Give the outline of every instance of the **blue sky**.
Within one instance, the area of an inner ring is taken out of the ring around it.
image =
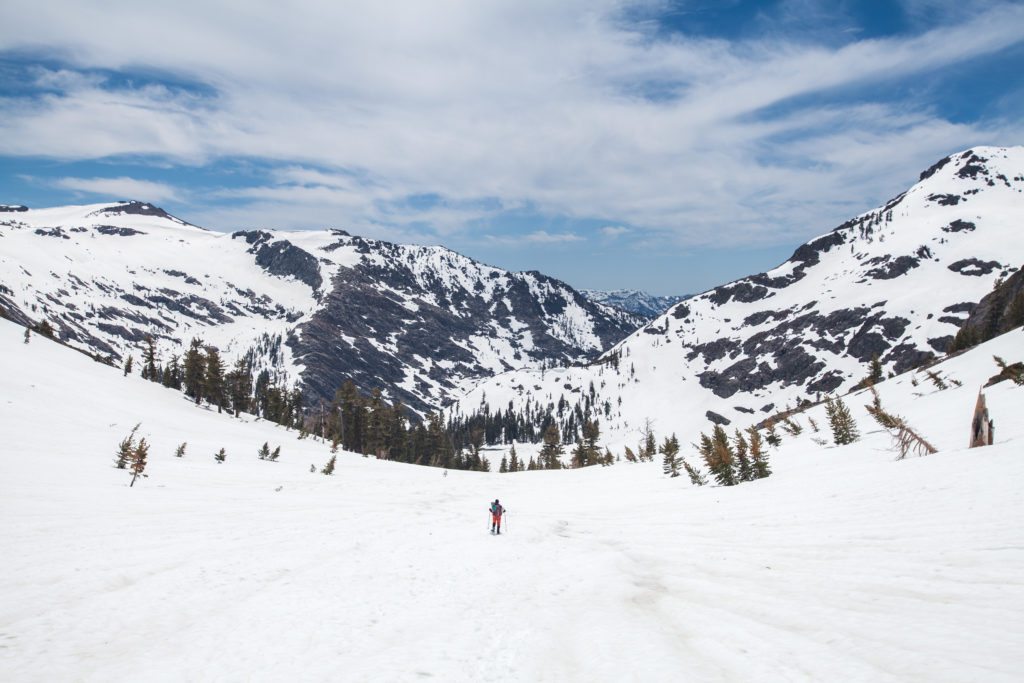
[[[865,2],[590,0],[487,2],[442,1],[253,3],[240,15],[237,3],[185,0],[163,6],[119,0],[102,3],[5,1],[0,11],[0,202],[42,206],[133,198],[153,202],[191,222],[215,229],[339,227],[384,239],[441,244],[503,268],[544,271],[581,288],[640,288],[660,294],[696,292],[781,262],[801,243],[907,188],[922,169],[951,152],[981,144],[1012,145],[1024,143],[1024,7],[1020,2],[903,0]]]

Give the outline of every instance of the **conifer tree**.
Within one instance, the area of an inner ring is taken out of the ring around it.
[[[776,429],[776,423],[774,419],[769,419],[766,424],[766,433],[765,440],[769,446],[778,447],[781,443],[781,438]]]
[[[268,442],[265,442],[262,446],[258,451],[258,459],[263,460],[269,459],[270,451]]]
[[[510,472],[516,472],[522,470],[522,464],[519,460],[514,443],[511,447],[509,454],[509,463],[508,468]]]
[[[501,473],[507,473],[509,470],[507,457],[503,456],[500,462],[499,471]]]
[[[209,345],[206,349],[206,371],[203,386],[203,395],[211,404],[216,406],[220,414],[226,402],[226,387],[223,364],[216,348]]]
[[[645,431],[644,442],[641,449],[640,460],[652,461],[657,451],[657,443],[653,432],[651,428],[651,423],[649,419],[645,423]]]
[[[748,451],[752,464],[754,479],[764,478],[770,475],[770,468],[768,462],[768,457],[764,450],[761,436],[759,431],[752,427],[746,430],[749,438]]]
[[[680,461],[684,469],[687,473],[692,485],[699,486],[706,486],[707,480],[703,473],[687,462],[684,458],[680,457]]]
[[[280,455],[281,447],[277,446],[267,458],[271,461],[276,461]]]
[[[719,484],[723,486],[731,486],[737,483],[734,470],[735,464],[735,455],[730,444],[728,435],[722,427],[716,424],[711,435],[712,453],[712,463],[709,463],[709,469]]]
[[[26,327],[25,329],[24,336],[24,344],[29,344],[30,340],[30,328]]]
[[[736,468],[736,477],[739,482],[744,482],[751,481],[755,478],[751,460],[748,454],[748,444],[741,431],[736,428],[733,439],[733,447],[735,455]]]
[[[123,369],[123,376],[127,376],[131,374],[133,370],[133,358],[130,354],[126,360]]]
[[[130,486],[132,488],[138,476],[142,475],[146,467],[149,449],[149,446],[145,438],[142,438],[132,451],[131,464],[130,470],[133,475]]]
[[[143,353],[143,367],[141,373],[143,379],[156,382],[161,379],[157,366],[157,356],[154,338],[148,334],[144,338],[145,347]]]
[[[660,448],[660,452],[663,456],[663,471],[666,476],[673,477],[679,477],[679,454],[680,446],[676,435],[672,433],[671,437],[666,437]]]
[[[855,422],[848,408],[841,398],[833,399],[829,396],[826,400],[826,413],[828,417],[833,435],[833,439],[836,445],[844,445],[852,443],[859,439],[859,433]]]
[[[802,426],[795,420],[790,417],[785,417],[782,423],[783,429],[792,436],[798,436],[802,431]]]
[[[628,462],[638,462],[637,457],[630,447],[626,446],[625,449],[625,457]]]
[[[52,339],[54,338],[54,330],[50,322],[46,320],[44,320],[36,327],[36,331],[43,336]]]
[[[336,456],[332,456],[323,469],[321,473],[328,476],[332,475],[335,467],[336,461]]]
[[[175,453],[175,457],[182,458],[184,455],[186,450],[187,442],[183,442],[176,448]]]
[[[222,447],[215,455],[215,460],[219,463],[223,463],[226,459],[226,450]]]
[[[183,379],[186,395],[194,400],[197,405],[201,402],[203,395],[203,387],[205,383],[206,363],[202,351],[202,340],[194,338],[185,356],[183,372]]]
[[[538,466],[539,469],[562,469],[562,464],[560,459],[564,452],[561,441],[561,438],[557,424],[553,422],[546,430],[543,437],[543,445],[538,458],[539,459]]]
[[[115,460],[115,467],[119,469],[126,469],[134,456],[135,448],[135,443],[134,438],[136,433],[139,428],[141,423],[134,426],[130,432],[119,444]]]
[[[537,465],[534,457],[531,455],[527,468],[528,471],[533,471],[537,469]]]
[[[249,362],[243,357],[236,360],[233,368],[227,377],[227,384],[231,407],[236,417],[242,412],[249,412],[251,408],[251,398],[253,390],[252,374]]]

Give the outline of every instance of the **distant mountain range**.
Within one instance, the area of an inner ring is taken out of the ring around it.
[[[649,418],[661,435],[674,430],[687,439],[710,423],[747,424],[801,401],[848,389],[867,376],[872,359],[878,358],[885,374],[910,370],[946,352],[961,325],[1000,279],[1010,278],[1024,263],[1024,148],[979,147],[944,158],[920,174],[920,182],[883,204],[798,247],[790,259],[773,270],[737,280],[679,302],[585,367],[511,371],[483,382],[451,408],[454,414],[469,415],[485,407],[538,415],[551,406],[563,426],[579,425],[581,416],[597,416],[607,437],[632,443]]]
[[[581,293],[592,301],[610,306],[651,319],[660,315],[674,304],[688,297],[685,296],[657,296],[638,290],[621,289],[609,291],[582,289]]]
[[[400,399],[421,414],[451,401],[481,379],[510,369],[588,362],[645,322],[644,317],[592,301],[562,282],[535,272],[514,273],[488,266],[442,247],[409,246],[352,236],[341,230],[290,232],[253,230],[224,234],[198,228],[147,203],[122,203],[35,209],[18,206],[0,206],[0,313],[19,322],[48,320],[65,342],[116,361],[140,351],[145,334],[154,336],[163,359],[183,352],[194,336],[218,347],[227,360],[249,355],[256,370],[266,369],[289,381],[301,381],[308,402],[330,399],[343,381],[351,378],[364,392],[379,388],[388,400]]]

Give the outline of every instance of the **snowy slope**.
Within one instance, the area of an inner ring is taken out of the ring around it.
[[[921,182],[881,207],[865,213],[798,248],[791,259],[771,271],[726,284],[681,302],[604,354],[598,364],[539,372],[508,372],[481,383],[451,410],[468,415],[484,404],[501,409],[511,401],[518,411],[530,406],[580,405],[601,419],[602,429],[617,443],[634,443],[648,417],[658,431],[691,432],[709,427],[707,419],[743,425],[801,401],[848,389],[867,375],[870,361],[877,354],[887,372],[901,372],[942,354],[966,316],[997,280],[1020,269],[1024,254],[1024,147],[976,148],[945,159],[921,174]]]
[[[581,293],[592,301],[633,313],[649,319],[659,316],[676,303],[688,297],[682,296],[657,296],[638,290],[621,289],[608,291],[582,289]]]
[[[994,370],[991,354],[1021,359],[1021,332],[1006,334],[939,367],[965,386],[941,392],[910,385],[909,377],[880,384],[881,398],[943,449],[937,456],[895,462],[884,434],[873,434],[852,399],[865,439],[843,448],[822,448],[807,430],[772,454],[772,477],[731,488],[692,488],[684,478],[665,479],[656,463],[507,475],[441,471],[341,454],[334,477],[309,473],[329,458],[328,447],[263,421],[235,419],[196,407],[176,393],[119,372],[36,336],[25,346],[21,328],[0,320],[0,548],[0,677],[4,680],[154,680],[735,681],[1016,681],[1023,666],[1024,607],[1021,479],[1024,475],[1024,389],[1004,383],[986,391],[999,436],[990,449],[964,450],[975,391]],[[152,446],[148,477],[129,489],[127,472],[110,467],[116,444],[136,422]],[[510,509],[505,535],[491,538],[485,531],[487,501],[497,497]],[[264,440],[283,447],[280,463],[259,461],[255,451]],[[226,447],[227,462],[216,465],[211,454]],[[171,454],[183,440],[189,443],[184,459]]]
[[[301,377],[309,399],[330,398],[345,379],[353,379],[365,391],[382,387],[387,398],[400,399],[420,412],[435,408],[479,378],[514,368],[583,361],[592,358],[636,328],[643,319],[590,302],[563,283],[535,272],[513,273],[485,265],[441,247],[406,246],[355,237],[341,231],[215,233],[192,226],[148,204],[131,203],[38,209],[0,206],[0,312],[15,320],[50,320],[64,340],[104,357],[138,354],[145,334],[156,337],[163,360],[182,353],[194,336],[218,347],[228,360],[251,353],[258,371],[266,367],[293,381]]]

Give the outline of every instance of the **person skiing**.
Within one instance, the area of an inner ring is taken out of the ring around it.
[[[504,509],[497,498],[495,500],[490,506],[490,512],[492,516],[491,533],[501,534],[501,519]]]

